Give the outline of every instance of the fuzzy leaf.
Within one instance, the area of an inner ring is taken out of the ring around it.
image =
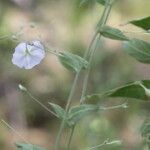
[[[132,82],[123,86],[119,87],[109,91],[102,93],[104,94],[99,93],[101,94],[93,94],[86,97],[89,99],[93,99],[97,98],[97,99],[105,97],[119,97],[130,98],[144,100],[150,100],[150,80],[142,80],[144,81],[140,81]]]
[[[18,142],[15,144],[18,149],[23,150],[46,150],[44,149],[43,148],[36,145],[30,144],[19,142]]]
[[[150,118],[148,119],[146,119],[143,124],[141,128],[141,135],[144,137],[148,135],[150,136]]]
[[[58,105],[53,103],[49,103],[53,109],[60,119],[63,119],[64,118],[66,113],[64,109]]]
[[[126,41],[130,40],[118,29],[107,26],[103,26],[105,27],[100,28],[100,32],[104,37],[116,40]]]
[[[150,63],[150,43],[142,40],[137,39],[133,39],[125,43],[124,48],[127,53],[139,61],[143,63]]]
[[[129,21],[129,23],[130,23],[145,30],[150,30],[150,16],[146,17],[140,19]]]
[[[69,120],[70,124],[73,124],[77,123],[77,122],[88,114],[97,110],[98,110],[98,106],[94,105],[83,104],[85,105],[76,106],[72,107],[69,111],[68,116],[68,122]]]
[[[146,142],[150,144],[150,118],[149,118],[145,120],[141,128],[141,134],[143,138],[144,138]]]
[[[59,60],[63,66],[69,70],[73,71],[74,72],[78,72],[82,69],[86,69],[88,65],[88,62],[86,60],[79,56],[68,52],[60,52],[59,55]]]

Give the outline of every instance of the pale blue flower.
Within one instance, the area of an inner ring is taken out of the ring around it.
[[[40,41],[34,41],[30,43],[22,43],[18,44],[13,55],[12,62],[14,64],[21,68],[29,69],[33,68],[33,67],[41,62],[41,61],[45,56],[45,52],[44,47],[41,43]]]

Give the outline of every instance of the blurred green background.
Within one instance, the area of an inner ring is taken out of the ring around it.
[[[65,69],[54,55],[47,53],[46,57],[41,64],[30,70],[26,70],[18,68],[11,63],[11,59],[15,47],[19,42],[39,39],[48,47],[52,47],[61,50],[70,51],[81,56],[87,48],[92,38],[98,20],[103,10],[103,6],[97,4],[93,2],[87,3],[81,7],[79,7],[80,0],[0,0],[0,117],[6,121],[25,139],[32,143],[40,145],[50,150],[55,140],[60,122],[59,120],[44,110],[30,98],[26,94],[19,91],[18,86],[20,83],[26,86],[30,92],[44,104],[48,106],[48,102],[52,102],[60,105],[64,108],[71,87],[74,75]],[[123,141],[122,146],[107,146],[101,149],[110,150],[146,150],[143,144],[140,134],[140,128],[146,117],[150,116],[150,103],[139,101],[128,101],[129,108],[124,110],[120,109],[103,112],[99,114],[93,114],[87,117],[80,122],[76,129],[72,144],[72,150],[83,150],[94,145],[98,145],[108,138],[112,139],[119,139]],[[122,49],[122,43],[116,41],[103,38],[97,51],[94,59],[88,86],[88,93],[93,93],[107,90],[112,88],[134,80],[149,79],[150,69],[149,65],[141,64],[125,53]],[[121,26],[128,21],[137,18],[148,16],[150,13],[150,0],[118,0],[113,9],[109,18],[108,25],[119,28],[123,31],[132,31],[132,33],[125,33],[130,37],[134,37],[146,40],[150,39],[148,34],[134,33],[134,31],[142,31],[131,25]],[[14,142],[18,141],[22,141],[22,138],[3,124],[0,124],[0,150],[15,150]],[[104,105],[108,106],[120,104],[128,99],[106,99],[99,101],[100,105]],[[77,89],[74,96],[73,105],[78,104],[81,93],[83,75],[79,80]],[[11,39],[12,34],[19,32],[19,39]],[[66,132],[64,132],[64,142],[67,136]],[[61,148],[63,150],[65,146]]]

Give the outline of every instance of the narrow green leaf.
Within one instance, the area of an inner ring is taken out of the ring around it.
[[[147,118],[144,122],[141,128],[141,134],[145,141],[150,144],[150,118]]]
[[[145,120],[141,128],[141,134],[143,137],[147,137],[148,134],[150,137],[150,118],[149,118]]]
[[[73,124],[77,123],[78,121],[90,113],[95,111],[98,110],[98,106],[94,105],[83,104],[85,105],[76,106],[72,107],[69,111],[68,116],[68,121]]]
[[[53,103],[49,103],[59,118],[62,119],[65,117],[66,113],[64,109],[58,105]]]
[[[15,144],[18,149],[23,150],[45,150],[45,149],[39,146],[31,144],[24,143],[20,142],[18,142]]]
[[[82,69],[86,69],[88,65],[88,62],[86,60],[79,56],[68,52],[60,52],[59,55],[59,60],[63,66],[69,70],[73,71],[74,72],[78,72]]]
[[[105,5],[106,1],[107,0],[95,0],[100,4]]]
[[[145,30],[150,30],[150,16],[146,17],[140,19],[129,21],[129,23],[130,23]]]
[[[127,37],[118,29],[107,26],[103,26],[105,27],[100,28],[100,32],[104,37],[116,40],[127,41],[129,40],[128,37]]]
[[[150,43],[142,40],[137,39],[133,39],[129,41],[124,44],[124,48],[127,53],[139,61],[143,63],[150,63]]]
[[[123,86],[119,87],[109,91],[105,92],[101,94],[102,93],[98,94],[93,94],[86,97],[89,99],[93,99],[97,98],[97,99],[105,97],[120,97],[131,98],[143,100],[150,100],[150,80],[142,80],[144,81],[140,81],[132,82]]]

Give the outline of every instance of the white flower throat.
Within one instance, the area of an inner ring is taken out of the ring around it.
[[[25,56],[29,55],[29,56],[33,55],[31,53],[32,47],[28,47],[31,46],[26,44],[25,55]]]

